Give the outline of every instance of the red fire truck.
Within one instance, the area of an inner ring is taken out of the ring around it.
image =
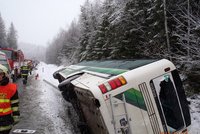
[[[0,48],[0,52],[1,51],[5,53],[7,57],[11,68],[13,81],[17,80],[15,79],[18,78],[20,75],[20,68],[23,64],[24,60],[24,55],[22,51],[20,50],[15,50],[11,48]]]

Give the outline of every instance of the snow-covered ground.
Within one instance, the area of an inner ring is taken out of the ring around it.
[[[196,95],[187,99],[191,102],[190,106],[190,110],[192,123],[189,133],[190,134],[200,134],[200,95]],[[58,81],[55,79],[54,79],[52,74],[56,71],[62,68],[63,68],[63,66],[59,66],[58,68],[58,66],[49,64],[49,65],[42,62],[37,66],[36,74],[37,72],[39,75],[39,79],[44,79],[48,81],[54,85],[56,86],[58,85]]]
[[[15,132],[13,131],[17,131],[23,129],[28,129],[37,131],[33,134],[79,134],[79,132],[73,124],[70,117],[72,116],[68,114],[69,109],[71,109],[71,104],[64,100],[61,94],[61,93],[56,87],[59,83],[54,79],[52,75],[59,67],[58,67],[54,65],[47,65],[44,63],[40,63],[37,67],[36,71],[35,68],[32,73],[33,74],[28,77],[28,81],[26,85],[22,85],[22,79],[18,79],[17,83],[18,85],[19,102],[20,102],[19,108],[20,110],[20,122],[13,127],[12,132],[14,132],[9,134],[14,134]],[[34,79],[37,73],[39,75],[38,79]],[[44,81],[45,78],[50,84]],[[51,85],[53,84],[54,86]]]
[[[191,102],[190,106],[190,110],[192,123],[190,130],[190,133],[188,134],[200,134],[200,95],[194,95],[194,96],[187,99]]]
[[[65,66],[59,66],[59,67],[55,65],[51,64],[47,64],[43,62],[39,62],[41,63],[36,67],[38,69],[34,72],[39,75],[38,79],[45,80],[46,80],[52,84],[56,86],[60,83],[57,82],[59,81],[53,78],[53,73],[58,70],[64,67]]]

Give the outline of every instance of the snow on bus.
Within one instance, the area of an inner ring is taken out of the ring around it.
[[[61,83],[58,86],[63,96],[67,101],[71,102],[76,111],[79,116],[80,126],[82,133],[99,134],[156,134],[169,133],[184,134],[188,133],[188,129],[191,124],[189,109],[182,83],[177,70],[173,63],[165,59],[159,60],[116,60],[94,61],[82,62],[78,64],[69,66],[59,70],[52,75]]]

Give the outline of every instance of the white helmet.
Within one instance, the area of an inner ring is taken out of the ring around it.
[[[8,69],[4,66],[1,64],[0,65],[0,72],[6,73],[4,74],[7,75],[8,73]]]

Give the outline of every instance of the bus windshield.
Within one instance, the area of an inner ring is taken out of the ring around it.
[[[167,124],[168,125],[174,129],[176,129],[176,130],[183,127],[184,125],[183,119],[181,114],[181,110],[179,104],[175,89],[174,88],[173,84],[170,78],[169,77],[168,81],[164,80],[160,82],[160,91],[159,95],[160,101],[162,105],[162,107],[165,117]]]
[[[171,132],[175,132],[178,130],[182,129],[182,128],[190,125],[191,124],[191,120],[190,116],[189,109],[185,94],[180,77],[177,70],[173,70],[173,71],[166,74],[158,77],[152,80],[151,81],[150,83],[158,109],[161,119],[164,129],[167,133],[169,129],[170,131]]]

